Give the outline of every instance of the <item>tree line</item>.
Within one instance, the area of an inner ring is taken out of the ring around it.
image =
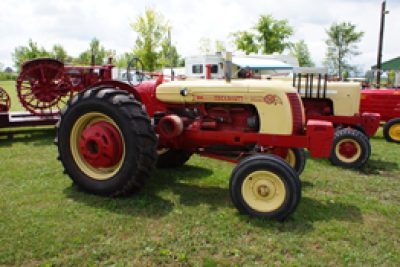
[[[87,65],[91,63],[91,54],[93,50],[95,57],[95,64],[103,64],[109,56],[114,56],[115,64],[120,67],[125,66],[133,55],[139,56],[143,62],[146,70],[152,71],[171,66],[183,66],[184,60],[179,54],[175,45],[171,43],[170,35],[172,28],[169,21],[160,13],[148,7],[143,14],[138,16],[134,22],[129,25],[137,35],[132,51],[117,56],[114,50],[104,48],[97,38],[93,38],[89,44],[89,48],[81,53],[75,58],[69,55],[61,45],[54,45],[50,51],[46,51],[43,47],[39,47],[33,40],[29,40],[28,45],[15,48],[13,55],[14,63],[18,70],[23,62],[30,59],[41,57],[48,57],[57,59],[70,64],[81,65]],[[237,31],[230,34],[233,43],[237,50],[242,51],[247,55],[254,53],[270,54],[287,52],[297,58],[300,66],[315,66],[309,48],[303,39],[292,43],[290,39],[294,33],[294,28],[285,20],[278,20],[269,15],[261,15],[255,25],[249,29]],[[327,36],[325,43],[327,47],[326,54],[323,64],[327,67],[331,73],[342,78],[343,73],[350,72],[353,68],[350,63],[352,57],[360,54],[357,44],[361,41],[364,33],[356,29],[356,25],[349,22],[332,23],[326,31]],[[199,41],[199,52],[206,54],[226,51],[223,41],[215,40],[215,49],[211,49],[211,39],[203,37]]]

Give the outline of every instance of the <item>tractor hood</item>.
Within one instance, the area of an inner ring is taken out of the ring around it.
[[[229,103],[236,103],[251,104],[268,95],[275,95],[285,97],[285,93],[296,93],[296,90],[286,82],[280,81],[252,80],[235,80],[230,83],[228,83],[223,80],[197,80],[195,81],[177,81],[161,84],[156,91],[156,95],[158,100],[169,103],[200,103],[204,102]]]

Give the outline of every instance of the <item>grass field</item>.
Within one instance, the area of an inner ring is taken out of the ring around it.
[[[6,90],[9,95],[10,95],[11,101],[11,111],[20,111],[24,110],[19,101],[18,101],[16,89],[14,81],[0,81],[0,87],[1,87]]]
[[[310,159],[301,178],[303,182],[303,196],[297,211],[284,223],[265,221],[240,215],[231,203],[227,188],[232,164],[195,156],[183,167],[173,170],[156,170],[141,194],[125,198],[110,199],[86,194],[73,185],[68,177],[63,174],[61,165],[56,160],[56,148],[53,144],[54,130],[40,130],[17,135],[12,139],[0,139],[0,265],[65,265],[69,266],[90,265],[137,265],[241,266],[264,265],[300,266],[400,266],[399,246],[400,234],[400,146],[385,142],[381,133],[372,139],[373,155],[367,166],[361,171],[346,170],[332,166],[325,160]]]

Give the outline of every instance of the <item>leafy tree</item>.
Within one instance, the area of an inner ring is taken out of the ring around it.
[[[217,52],[225,52],[226,50],[226,48],[224,42],[220,40],[213,40],[207,37],[202,37],[199,41],[199,47],[198,49],[200,53],[205,55],[209,54],[213,54]],[[212,44],[214,41],[214,46],[213,48]]]
[[[387,83],[389,86],[393,86],[395,81],[395,78],[396,74],[394,70],[390,70],[388,74]]]
[[[161,50],[159,56],[159,63],[163,66],[176,67],[180,65],[181,60],[180,56],[177,51],[176,47],[174,45],[170,45],[170,43],[168,39],[164,39],[161,44]]]
[[[356,31],[356,25],[349,22],[343,22],[341,23],[333,23],[328,30],[326,30],[328,37],[326,41],[327,47],[326,57],[324,63],[330,69],[332,73],[338,75],[341,80],[344,69],[345,70],[351,69],[347,61],[349,59],[353,56],[359,55],[357,43],[360,42],[365,32],[359,31],[361,32]]]
[[[35,42],[31,39],[29,39],[28,44],[28,46],[20,46],[15,48],[13,54],[12,52],[12,56],[14,63],[15,67],[16,67],[18,72],[20,71],[22,64],[26,61],[31,59],[47,57],[51,57],[51,54],[42,47],[39,47],[36,42]]]
[[[126,52],[121,55],[117,56],[115,60],[114,61],[114,65],[119,68],[126,68],[129,62],[132,58],[134,55],[131,53]]]
[[[218,52],[225,52],[226,50],[226,48],[224,42],[220,40],[215,40],[215,51]]]
[[[211,43],[211,39],[206,37],[202,37],[199,41],[199,50],[201,54],[211,54],[212,52]]]
[[[81,53],[78,58],[76,63],[78,64],[89,65],[91,64],[91,56],[93,51],[94,57],[94,61],[95,65],[99,65],[104,64],[107,59],[109,56],[113,56],[115,55],[115,51],[106,49],[101,45],[99,40],[97,38],[93,38],[90,43],[90,48],[87,50]]]
[[[311,57],[310,52],[307,45],[304,41],[305,40],[301,40],[296,43],[293,44],[290,48],[290,54],[296,57],[299,63],[299,66],[302,67],[314,67],[315,65],[312,60]]]
[[[239,32],[232,33],[232,35],[234,39],[234,43],[236,46],[238,50],[240,50],[244,51],[247,56],[251,53],[257,53],[258,51],[258,43],[257,45],[255,34],[245,31],[237,31]]]
[[[271,54],[275,52],[281,53],[291,45],[287,40],[293,33],[293,28],[289,25],[287,20],[278,20],[274,19],[271,15],[261,15],[256,25],[249,31],[239,31],[232,34],[234,38],[234,42],[237,48],[238,49],[243,51],[247,54],[259,52],[258,51],[260,48],[264,54]]]
[[[134,54],[140,57],[143,62],[145,69],[149,71],[153,71],[160,66],[158,60],[159,52],[161,48],[161,43],[165,38],[167,33],[168,27],[168,23],[161,14],[152,9],[147,8],[143,16],[138,16],[135,22],[131,24],[132,29],[138,34],[135,45],[134,50]]]
[[[271,54],[275,52],[282,53],[285,48],[289,47],[290,43],[286,41],[293,33],[293,28],[289,25],[287,20],[276,20],[270,15],[262,15],[259,20],[255,27],[258,33],[257,38],[260,44],[263,54]]]
[[[1,73],[4,69],[4,64],[0,62],[0,71]]]
[[[54,58],[63,62],[72,61],[72,57],[69,56],[66,51],[62,45],[54,45],[51,52],[51,56]]]
[[[5,73],[12,73],[15,71],[10,67],[6,67],[4,70]]]

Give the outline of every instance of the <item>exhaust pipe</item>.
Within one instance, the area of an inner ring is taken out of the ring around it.
[[[158,131],[160,135],[164,138],[168,139],[176,137],[180,135],[183,131],[184,126],[183,121],[179,116],[175,115],[168,115],[161,118],[158,124]]]
[[[225,61],[225,65],[226,69],[225,74],[225,80],[228,84],[229,83],[231,82],[232,70],[232,52],[226,52]]]

